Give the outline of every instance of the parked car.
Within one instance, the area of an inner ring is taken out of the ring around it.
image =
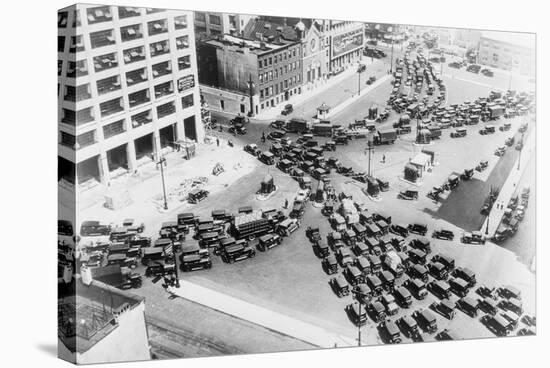
[[[334,291],[337,295],[339,297],[343,297],[349,295],[350,291],[350,286],[349,284],[343,275],[338,275],[338,276],[330,280],[330,283]]]
[[[402,340],[400,336],[400,331],[395,322],[394,322],[389,319],[381,322],[378,327],[381,335],[384,341],[388,343],[400,343]]]
[[[411,315],[415,318],[418,323],[426,332],[431,333],[435,333],[437,330],[437,321],[435,316],[429,310],[425,309],[421,309],[416,311]]]
[[[430,308],[440,314],[446,318],[450,320],[454,318],[456,311],[455,312],[456,307],[456,303],[449,299],[444,299],[442,300],[433,302],[430,306]]]
[[[458,300],[456,304],[457,304],[457,308],[464,312],[466,314],[473,318],[477,317],[479,307],[477,301],[471,298],[466,296]]]

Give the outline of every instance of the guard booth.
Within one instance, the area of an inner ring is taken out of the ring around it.
[[[423,176],[423,172],[428,168],[431,158],[430,156],[426,154],[421,152],[416,155],[409,163],[417,168],[421,177]]]
[[[367,176],[366,178],[367,182],[367,192],[370,196],[375,197],[379,196],[380,194],[380,190],[378,182],[375,178],[371,176]]]
[[[378,108],[374,106],[371,106],[368,111],[368,119],[371,120],[375,120],[377,118],[378,114]]]
[[[321,120],[322,120],[326,119],[330,111],[330,105],[329,107],[326,103],[322,103],[317,109],[317,118]]]
[[[419,178],[421,177],[421,173],[419,169],[411,163],[407,163],[405,166],[404,171],[404,179],[409,182],[416,183]]]
[[[266,174],[266,175],[262,181],[259,193],[262,194],[268,194],[273,192],[276,190],[276,186],[274,185],[274,181],[273,177],[269,174]]]

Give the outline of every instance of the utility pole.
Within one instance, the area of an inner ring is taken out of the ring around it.
[[[391,36],[391,52],[390,69],[390,74],[393,73],[393,54],[394,46],[393,33]]]
[[[362,72],[363,72],[364,64],[359,63],[358,66],[357,72],[358,74],[358,95],[360,95],[361,87],[361,81],[360,77]]]
[[[521,149],[519,150],[518,165],[517,169],[518,171],[520,170],[521,158],[521,154],[523,149],[524,141],[524,132],[522,132],[521,140],[520,145],[521,143]]]
[[[372,142],[370,140],[367,142],[368,158],[368,176],[371,176],[371,151],[375,150],[374,149]]]
[[[164,202],[164,209],[168,211],[167,198],[166,199],[165,181],[163,167],[164,166],[166,165],[166,159],[163,157],[162,156],[158,162],[156,162],[157,168],[160,164],[161,177],[162,181],[163,194]]]
[[[362,305],[360,300],[358,300],[358,295],[365,297],[369,296],[363,293],[358,290],[351,290],[352,293],[357,301],[358,305],[358,321],[357,325],[358,329],[358,346],[361,346],[361,327],[362,323],[361,320],[362,310],[361,312]]]

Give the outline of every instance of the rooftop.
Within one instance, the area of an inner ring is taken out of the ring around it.
[[[71,289],[58,289],[58,337],[71,352],[83,353],[87,351],[117,328],[118,324],[116,317],[120,314],[142,302],[144,298],[132,294],[115,288],[101,282],[94,281],[88,286],[83,283],[79,276],[75,281],[76,295],[72,294]]]
[[[245,38],[234,36],[228,34],[224,34],[221,38],[213,39],[205,41],[204,43],[214,46],[220,47],[227,46],[232,47],[238,49],[248,48],[251,53],[261,54],[270,51],[282,48],[286,46],[285,44],[278,44],[266,42],[262,42]]]
[[[504,32],[506,31],[482,31],[482,37],[493,40],[497,41],[525,47],[531,49],[535,49],[535,42],[536,38],[534,33]]]
[[[279,38],[281,42],[288,41],[298,41],[299,39],[295,27],[265,20],[255,19],[251,19],[246,25],[244,29],[244,36],[248,38],[258,40],[258,35],[267,40],[270,38],[275,39]],[[305,30],[305,25],[301,22],[302,31]]]

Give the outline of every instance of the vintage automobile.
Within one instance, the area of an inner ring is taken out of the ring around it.
[[[423,237],[418,237],[414,238],[409,242],[409,246],[414,249],[419,250],[427,254],[431,252],[431,248],[430,241],[429,239],[422,236]]]
[[[286,136],[286,132],[282,130],[276,130],[267,134],[266,138],[270,140],[272,140],[276,142],[280,141],[282,138]]]
[[[422,280],[416,279],[407,279],[403,284],[403,286],[407,288],[416,299],[422,300],[428,295],[428,291],[427,290],[426,285]]]
[[[338,272],[338,264],[337,260],[335,256],[331,254],[326,257],[322,260],[322,266],[326,273],[330,275],[334,274]]]
[[[519,300],[515,298],[512,298],[508,299],[503,299],[499,302],[498,303],[498,307],[504,310],[508,310],[513,312],[519,315],[521,315],[523,312],[522,302]]]
[[[293,162],[287,159],[282,159],[277,162],[276,167],[280,169],[281,171],[288,174],[293,167]]]
[[[390,226],[389,231],[390,232],[394,234],[396,234],[403,237],[404,238],[406,238],[409,234],[408,226],[404,224],[400,223],[395,223]]]
[[[410,249],[407,254],[409,257],[410,261],[416,264],[425,264],[427,260],[426,258],[427,254],[423,251],[418,249]]]
[[[451,278],[448,283],[451,289],[451,291],[460,297],[464,297],[468,294],[470,289],[467,282],[465,280],[458,278]]]
[[[355,286],[359,284],[364,282],[364,276],[362,272],[355,266],[352,264],[348,264],[345,269],[343,273],[344,275],[352,286]]]
[[[295,231],[299,229],[300,224],[298,220],[289,218],[282,221],[276,226],[276,230],[275,231],[281,236],[289,236]]]
[[[323,258],[327,257],[330,253],[329,247],[325,241],[321,239],[314,241],[312,248],[313,247],[314,252],[319,258]]]
[[[267,234],[258,238],[258,242],[257,246],[259,250],[263,252],[273,248],[280,244],[282,240],[280,236],[276,234]]]
[[[343,275],[339,275],[336,277],[331,279],[330,282],[331,286],[338,297],[343,297],[349,295],[350,291],[350,286],[348,282]]]
[[[372,290],[373,295],[379,295],[383,290],[383,284],[379,277],[373,274],[369,275],[367,275],[366,279],[366,283],[368,287]]]
[[[451,289],[450,284],[446,282],[441,280],[435,280],[431,282],[428,285],[427,289],[433,294],[440,299],[446,299],[450,297],[451,295]]]
[[[470,297],[466,296],[460,299],[456,302],[457,308],[466,314],[473,318],[477,317],[478,313],[479,306],[478,302]]]
[[[399,312],[399,308],[396,302],[396,301],[395,297],[391,294],[384,294],[380,296],[378,300],[383,304],[386,309],[387,316],[388,315],[394,315],[398,313]]]
[[[229,127],[228,132],[231,133],[237,134],[244,135],[247,133],[247,130],[243,123],[234,123],[233,125]]]
[[[468,268],[464,267],[458,267],[453,271],[452,275],[457,278],[463,279],[464,280],[468,283],[468,287],[472,287],[475,286],[476,282],[476,276],[474,272]]]
[[[252,247],[248,246],[245,240],[238,240],[232,245],[226,246],[222,248],[220,252],[221,256],[223,262],[228,263],[232,263],[250,258],[255,257],[256,252]]]
[[[360,303],[356,302],[355,302],[348,305],[347,305],[345,309],[348,314],[349,317],[353,323],[357,326],[361,326],[366,324],[367,320],[367,313],[365,309],[361,307]]]
[[[275,157],[273,153],[268,151],[264,151],[258,155],[258,159],[263,163],[267,165],[273,165],[275,162]]]
[[[422,265],[418,264],[415,264],[410,267],[409,266],[408,272],[409,276],[414,279],[419,279],[423,281],[424,282],[428,282],[429,278],[428,271],[428,269]]]
[[[353,262],[352,254],[350,249],[346,247],[342,247],[337,250],[336,255],[337,258],[341,266],[344,267],[348,265],[348,264],[352,264]]]
[[[476,293],[481,296],[485,298],[497,299],[496,298],[496,288],[494,287],[489,287],[485,284],[482,284],[476,289]]]
[[[434,238],[448,240],[452,241],[453,239],[454,241],[454,233],[450,230],[448,230],[440,228],[433,231],[432,236]]]
[[[478,301],[478,308],[484,312],[493,316],[497,314],[498,310],[498,308],[497,301],[489,297],[484,297],[486,298],[478,298],[477,303]]]
[[[418,191],[408,190],[404,190],[406,191],[400,191],[398,195],[398,198],[406,200],[417,200],[418,198]]]
[[[448,329],[444,329],[437,334],[435,338],[440,341],[460,340],[461,339],[460,336],[453,331]]]
[[[381,322],[378,327],[380,332],[380,334],[384,341],[391,344],[400,343],[402,340],[400,335],[400,331],[395,322],[394,322],[389,319]]]
[[[439,253],[437,254],[436,254],[432,257],[431,262],[437,262],[443,264],[448,271],[454,270],[455,266],[455,260],[452,258],[446,255]]]
[[[192,254],[188,255],[184,255],[181,259],[180,269],[185,272],[205,269],[209,269],[212,267],[212,263],[208,254]]]
[[[314,227],[308,226],[306,229],[305,234],[309,241],[313,243],[321,239],[321,237],[320,232],[318,227]]]
[[[435,279],[440,280],[446,280],[448,276],[448,270],[446,266],[443,263],[435,261],[431,261],[428,265],[427,267],[429,272]]]
[[[512,330],[513,332],[513,327],[511,323],[501,315],[499,314],[493,316],[487,314],[482,316],[480,320],[491,332],[498,336],[507,336]]]
[[[435,316],[429,310],[425,309],[420,309],[413,312],[412,316],[417,322],[426,332],[431,333],[435,333],[437,330],[437,321]]]
[[[475,231],[471,232],[465,232],[463,233],[461,238],[461,242],[467,244],[485,244],[485,238],[481,232],[479,231]]]
[[[342,239],[342,236],[340,232],[330,232],[327,236],[327,241],[332,250],[335,251],[341,247],[345,245],[345,244]]]
[[[379,278],[381,281],[384,289],[390,291],[391,289],[392,291],[395,284],[395,276],[390,272],[385,270],[380,272],[379,273]]]
[[[378,301],[370,302],[367,306],[367,311],[371,316],[371,317],[375,322],[379,322],[383,321],[386,317],[386,314],[385,309],[382,303]]]
[[[456,312],[455,310],[456,308],[456,303],[449,299],[441,299],[443,300],[433,302],[430,306],[430,310],[431,309],[440,314],[446,318],[450,320],[453,319]]]
[[[291,114],[294,110],[293,109],[293,105],[291,104],[286,104],[281,112],[281,115],[287,115]]]
[[[425,236],[428,230],[427,227],[427,225],[423,223],[414,223],[408,225],[408,229],[410,233],[413,233]]]
[[[191,204],[196,204],[207,198],[209,194],[209,192],[203,189],[198,189],[198,188],[190,191],[188,195],[188,202]]]
[[[520,290],[515,287],[510,285],[506,285],[506,286],[499,287],[496,292],[500,296],[507,299],[514,298],[520,300],[521,300],[521,294]]]
[[[479,172],[481,172],[488,168],[488,161],[486,160],[481,160],[477,166],[476,166],[475,170]]]
[[[408,315],[403,316],[397,320],[397,323],[403,332],[405,336],[412,339],[416,341],[420,336],[417,322],[412,317]]]
[[[152,261],[148,263],[148,264],[145,270],[145,276],[148,277],[167,276],[175,273],[175,268],[174,264],[167,263],[160,261]]]

